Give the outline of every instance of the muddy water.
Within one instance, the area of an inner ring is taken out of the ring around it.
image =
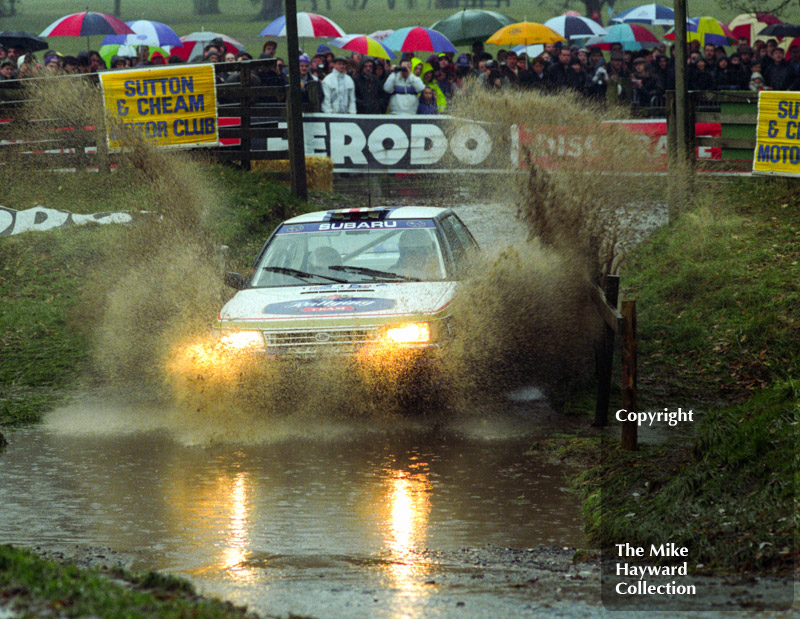
[[[257,446],[190,447],[178,443],[158,425],[158,411],[100,402],[77,403],[49,415],[43,426],[12,432],[0,466],[0,525],[4,543],[41,547],[71,545],[103,546],[129,557],[131,568],[162,570],[187,576],[204,590],[266,613],[308,613],[317,616],[397,616],[423,613],[444,598],[435,592],[458,577],[482,586],[484,576],[473,578],[475,566],[492,554],[503,554],[508,546],[522,552],[537,546],[576,547],[582,543],[577,498],[565,490],[564,469],[526,455],[526,450],[548,424],[548,410],[522,396],[490,419],[477,416],[442,425],[412,423],[402,428],[321,427],[304,429],[302,434],[285,433]],[[482,593],[472,607],[489,614],[528,603],[527,595],[499,596]],[[503,580],[514,579],[514,557],[503,557]]]

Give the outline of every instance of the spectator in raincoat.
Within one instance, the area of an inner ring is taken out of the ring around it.
[[[334,70],[322,80],[323,99],[322,108],[322,113],[356,114],[356,108],[355,85],[352,78],[346,72],[348,61],[341,56],[334,59]]]
[[[435,78],[435,72],[433,66],[428,63],[423,63],[422,74],[422,80],[425,86],[431,88],[434,94],[436,104],[440,113],[444,113],[447,106],[447,101],[444,93]]]
[[[380,80],[374,73],[374,63],[370,60],[362,59],[359,72],[354,78],[357,114],[382,114],[385,110],[383,103],[383,86]]]
[[[403,61],[400,66],[393,67],[392,71],[384,83],[384,91],[391,95],[389,102],[389,114],[416,114],[419,101],[418,94],[424,90],[425,86],[422,80],[411,72],[411,67],[409,61]]]

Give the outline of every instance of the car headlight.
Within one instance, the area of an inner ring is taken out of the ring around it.
[[[386,329],[383,335],[384,341],[394,344],[422,344],[431,342],[431,331],[429,323],[424,322],[418,323],[411,323]]]
[[[238,350],[253,349],[261,349],[265,348],[265,340],[261,331],[231,331],[225,332],[221,335],[220,341],[224,346]]]

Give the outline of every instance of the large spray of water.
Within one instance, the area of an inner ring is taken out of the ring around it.
[[[223,268],[206,221],[209,208],[224,199],[208,180],[206,164],[177,153],[158,151],[130,134],[116,173],[95,175],[91,181],[126,202],[129,208],[151,213],[125,230],[103,264],[93,270],[86,285],[85,319],[93,326],[94,359],[99,376],[109,385],[127,384],[167,400],[171,425],[193,440],[261,440],[275,423],[301,424],[336,419],[395,423],[404,409],[394,390],[403,367],[399,360],[365,366],[356,360],[322,359],[313,364],[265,363],[246,356],[217,366],[206,358],[208,328],[227,294],[222,282]],[[600,324],[589,299],[588,286],[608,264],[619,235],[619,215],[648,199],[657,188],[637,174],[648,166],[639,140],[616,127],[602,124],[603,114],[577,98],[529,93],[497,93],[476,89],[452,105],[455,118],[486,123],[498,140],[508,139],[512,126],[520,129],[519,166],[503,162],[509,171],[484,178],[479,190],[482,201],[512,201],[518,209],[518,225],[527,227],[528,242],[483,255],[452,309],[458,335],[451,346],[441,352],[438,396],[447,395],[448,406],[439,399],[426,411],[431,416],[451,415],[489,401],[493,396],[527,383],[552,390],[591,370],[592,348]],[[57,80],[40,87],[39,118],[61,117],[68,108],[73,126],[103,123],[100,97],[75,80]],[[565,135],[582,141],[583,155],[553,146]],[[38,139],[47,128],[42,125],[25,139]]]

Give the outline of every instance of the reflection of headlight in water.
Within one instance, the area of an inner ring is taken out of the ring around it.
[[[431,342],[431,332],[430,325],[426,322],[412,323],[388,328],[384,332],[382,338],[384,342],[392,344],[425,344]]]
[[[389,533],[387,544],[392,554],[393,561],[389,568],[390,573],[400,583],[427,572],[429,568],[426,563],[419,561],[416,553],[424,544],[427,533],[428,518],[431,506],[430,501],[431,484],[425,473],[410,474],[404,471],[393,471],[388,481]]]
[[[266,346],[263,334],[259,331],[231,331],[223,333],[220,338],[220,342],[223,346],[237,350],[262,349]]]

